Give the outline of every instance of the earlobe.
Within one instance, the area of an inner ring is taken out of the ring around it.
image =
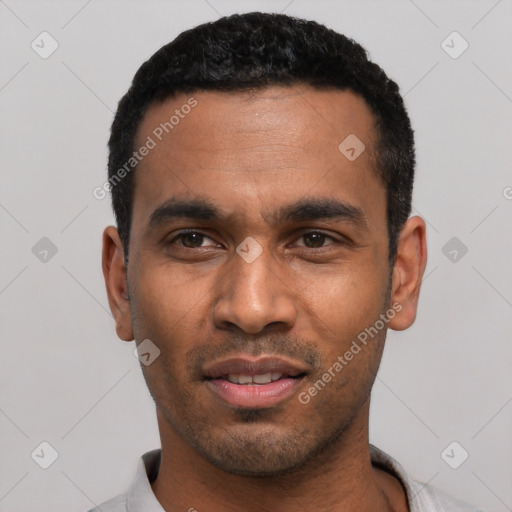
[[[399,239],[397,253],[393,270],[392,281],[391,304],[400,304],[401,309],[388,324],[391,329],[398,330],[404,330],[411,326],[415,321],[420,290],[427,259],[426,236],[426,224],[420,217],[415,216],[408,219],[402,229]]]
[[[131,315],[125,263],[123,246],[117,230],[114,226],[110,226],[104,229],[103,238],[102,267],[108,299],[110,308],[116,324],[116,331],[119,338],[125,341],[132,341],[134,338],[131,323]]]

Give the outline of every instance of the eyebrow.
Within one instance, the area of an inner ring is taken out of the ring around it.
[[[276,211],[263,216],[269,223],[274,225],[289,222],[328,220],[345,221],[355,224],[364,229],[368,229],[366,217],[362,209],[348,203],[332,198],[311,198],[300,200],[291,204],[283,206]],[[223,221],[228,217],[228,213],[218,207],[207,199],[192,199],[186,200],[173,197],[157,207],[150,216],[149,225],[153,229],[164,223],[179,219],[186,219],[206,221]]]

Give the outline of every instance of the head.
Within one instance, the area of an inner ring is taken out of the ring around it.
[[[412,129],[398,88],[355,42],[319,24],[282,15],[254,13],[223,18],[182,33],[142,65],[118,107],[110,137],[109,175],[117,228],[105,229],[103,267],[118,334],[123,340],[149,341],[158,357],[142,369],[157,408],[161,430],[222,470],[251,475],[272,475],[302,467],[343,436],[357,419],[364,417],[382,352],[387,328],[405,329],[414,321],[420,284],[426,261],[424,221],[416,217],[409,219],[414,173],[414,145]],[[269,373],[285,374],[268,388],[269,399],[248,400],[236,375],[258,372]]]

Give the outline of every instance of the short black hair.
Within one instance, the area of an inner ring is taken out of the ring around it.
[[[138,127],[149,106],[178,94],[204,90],[224,92],[255,90],[274,85],[290,86],[302,84],[321,89],[349,90],[362,96],[373,112],[376,122],[377,142],[376,151],[378,172],[387,190],[387,218],[390,264],[394,262],[399,234],[410,213],[415,165],[414,137],[409,118],[397,84],[389,78],[379,66],[368,59],[366,50],[353,40],[316,22],[279,14],[253,12],[244,14],[236,14],[203,24],[182,33],[151,56],[137,71],[129,89],[120,101],[111,129],[108,166],[113,208],[126,259],[128,255],[134,188],[134,172],[123,173],[123,179],[115,181],[115,174],[132,158]]]

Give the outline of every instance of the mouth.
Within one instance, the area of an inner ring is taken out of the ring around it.
[[[257,409],[275,406],[292,395],[301,384],[307,372],[301,365],[278,358],[267,357],[255,359],[240,357],[218,362],[204,370],[204,382],[212,392],[225,403],[233,407]]]

